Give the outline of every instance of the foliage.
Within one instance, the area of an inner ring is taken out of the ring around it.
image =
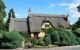
[[[77,8],[80,13],[80,4]]]
[[[1,0],[0,1],[0,14],[1,16],[0,17],[5,17],[6,15],[5,9],[6,7],[3,1]]]
[[[68,34],[63,31],[59,31],[60,39],[60,44],[58,45],[62,46],[69,45],[69,40],[70,42],[69,36],[67,35]]]
[[[8,27],[9,27],[10,18],[15,18],[15,15],[14,10],[15,9],[11,8],[8,14],[8,18],[6,24],[7,25],[6,28],[9,29]],[[7,31],[9,31],[8,29]]]
[[[77,40],[79,46],[80,44],[80,37],[77,37]]]
[[[72,32],[78,37],[80,37],[80,30],[75,30],[73,31]]]
[[[8,14],[9,18],[11,18],[9,17],[15,18],[15,15],[14,10],[15,9],[11,8]],[[11,15],[11,13],[12,13],[12,14]]]
[[[51,40],[52,44],[59,45],[59,46],[72,45],[77,45],[78,43],[76,39],[77,38],[75,34],[74,35],[71,31],[67,31],[66,29],[57,28],[53,28],[55,29],[49,29],[48,33],[51,35]],[[50,30],[50,34],[49,32]]]
[[[43,39],[44,38],[40,38],[38,39],[32,39],[32,43],[35,45],[39,45],[44,46],[45,45]]]
[[[51,34],[51,38],[52,44],[56,45],[60,44],[60,36],[58,32],[59,31],[55,31],[53,30]]]
[[[38,39],[32,39],[31,42],[32,43],[35,45],[38,45]]]
[[[0,39],[0,48],[6,48],[4,49],[8,48],[7,49],[11,48],[15,48],[20,47],[23,40],[24,40],[23,36],[21,36],[19,32],[3,32],[1,33],[0,33],[2,36]]]
[[[80,28],[80,17],[77,22],[72,25],[72,29],[73,31],[79,28]]]
[[[44,44],[47,45],[47,46],[51,44],[51,35],[50,34],[46,34],[44,37]]]
[[[79,35],[79,32],[74,31],[74,32],[69,31],[65,29],[57,28],[52,28],[45,30],[44,28],[44,31],[46,31],[46,35],[44,36],[43,40],[38,41],[40,40],[38,39],[34,39],[33,44],[38,45],[42,45],[45,44],[43,45],[47,46],[51,44],[61,46],[66,46],[75,45],[79,45],[80,43],[80,35],[79,37],[75,35]],[[42,43],[40,43],[41,41]]]
[[[4,31],[5,30],[4,27],[4,23],[3,25],[4,19],[4,18],[6,15],[5,9],[6,7],[3,1],[1,0],[0,1],[0,31]]]
[[[78,37],[76,39],[78,43],[79,46],[80,44],[80,30],[74,30],[73,33]]]
[[[72,25],[72,29],[73,31],[79,28],[80,28],[80,17],[77,22]],[[79,13],[80,11],[80,5],[77,7],[78,11]]]
[[[66,33],[64,34],[68,34],[66,35],[68,36],[66,40],[68,40],[68,44],[69,43],[68,45],[76,45],[79,43],[76,41],[76,35],[71,32],[72,31],[62,30]]]
[[[29,34],[25,32],[20,32],[21,35],[27,39],[28,38],[30,38],[30,34]]]

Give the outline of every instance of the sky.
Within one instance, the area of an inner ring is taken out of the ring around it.
[[[77,10],[77,6],[80,4],[80,0],[3,0],[6,6],[6,9],[5,9],[8,15],[10,9],[13,8],[16,16],[16,18],[27,18],[28,14],[27,16],[29,7],[31,8],[32,12],[33,13],[37,13],[50,14],[62,14],[67,15],[68,14],[69,15],[68,19],[70,19],[68,21],[72,24],[76,22],[80,16],[80,14]]]

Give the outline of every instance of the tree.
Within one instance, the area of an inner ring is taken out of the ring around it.
[[[11,8],[8,14],[9,18],[12,18],[10,17],[15,18],[15,15],[14,10],[15,9]]]
[[[72,25],[72,29],[73,31],[79,28],[80,28],[80,17],[77,22]]]
[[[3,23],[4,25],[3,21],[5,20],[3,20],[6,15],[5,9],[6,7],[3,1],[1,0],[0,1],[0,30],[3,31],[4,31],[4,26]]]
[[[15,18],[15,14],[13,8],[11,8],[8,14],[8,18],[6,23],[7,25],[7,30],[8,30],[10,19],[11,18]]]
[[[80,28],[80,17],[77,22],[72,25],[72,30],[77,30],[75,29]],[[80,5],[77,7],[78,11],[79,13],[80,11]]]
[[[77,7],[78,11],[79,13],[80,11],[80,5]]]

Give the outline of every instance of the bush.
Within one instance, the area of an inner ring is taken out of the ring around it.
[[[49,46],[47,45],[51,44],[51,38],[50,34],[46,34],[44,37],[44,41],[45,45]]]
[[[23,40],[24,40],[23,36],[21,36],[19,32],[4,32],[0,33],[3,35],[3,38],[0,38],[0,48],[16,48],[20,47]]]
[[[72,32],[78,37],[80,37],[80,30],[75,30],[73,31]]]
[[[38,45],[43,46],[45,45],[43,39],[44,38],[41,38],[37,39],[32,39],[32,41],[31,41],[34,45]]]
[[[53,32],[51,34],[51,40],[52,44],[56,45],[60,44],[60,37],[58,31],[54,31],[53,29]]]
[[[78,43],[76,39],[77,39],[77,36],[73,33],[70,31],[65,31],[67,34],[69,36],[71,45],[77,45]]]
[[[38,45],[38,39],[32,39],[31,42],[32,44],[37,45]]]
[[[7,42],[8,43],[3,42],[0,47],[0,48],[4,49],[2,48],[7,49],[11,49],[16,48],[16,46]]]
[[[28,38],[30,38],[30,34],[29,34],[25,32],[20,32],[21,35],[27,39]]]
[[[59,31],[60,39],[60,44],[59,45],[61,46],[70,45],[70,39],[68,35],[66,35],[68,34],[63,31]]]
[[[77,40],[79,46],[80,44],[80,37],[77,37]]]
[[[38,45],[44,46],[45,45],[43,39],[44,38],[39,38],[38,41]]]
[[[77,36],[76,39],[78,43],[79,46],[80,44],[80,30],[73,30],[75,31],[71,31]]]
[[[55,29],[57,28],[52,29],[52,28],[48,30],[47,33],[51,35],[51,40],[52,44],[59,45],[59,46],[72,45],[77,45],[78,44],[76,35],[70,31],[68,31],[65,29],[59,29],[61,28],[57,29],[59,28]]]

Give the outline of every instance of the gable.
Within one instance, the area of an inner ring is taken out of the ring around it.
[[[43,22],[43,23],[41,27],[42,28],[47,28],[45,29],[50,28],[53,26],[49,23],[51,22]]]

